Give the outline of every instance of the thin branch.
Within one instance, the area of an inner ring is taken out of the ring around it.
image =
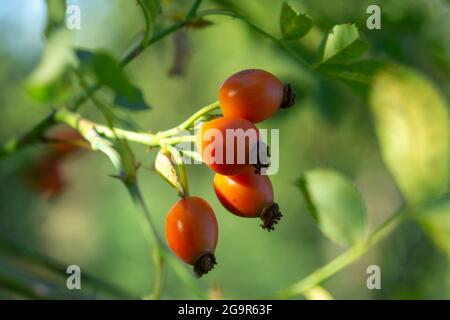
[[[396,228],[406,215],[405,211],[401,210],[393,215],[373,232],[365,241],[358,243],[333,260],[301,280],[285,289],[278,292],[272,299],[287,299],[302,295],[306,291],[318,285],[344,268],[355,261],[364,254],[373,246],[386,237]]]
[[[297,62],[302,66],[308,68],[306,69],[311,69],[311,65],[299,55],[296,51],[291,48],[285,43],[267,32],[249,20],[248,18],[230,10],[216,9],[210,9],[208,10],[203,10],[198,12],[196,16],[202,17],[214,15],[228,16],[234,18],[238,19],[246,23],[249,27],[265,37],[269,39],[277,45]]]
[[[151,296],[152,299],[160,299],[164,285],[165,271],[166,266],[164,256],[164,245],[158,234],[155,224],[148,208],[142,196],[142,194],[136,181],[133,183],[125,185],[130,195],[137,206],[141,211],[147,223],[141,225],[144,229],[144,234],[151,236],[151,242],[154,247],[153,255],[155,267],[155,281],[153,289]]]
[[[148,11],[146,6],[145,5],[142,0],[137,0],[138,5],[141,7],[141,10],[143,13],[144,18],[145,22],[145,26],[146,26],[144,34],[142,41],[142,46],[146,46],[149,40],[151,29],[151,18]]]
[[[12,154],[18,151],[24,147],[41,141],[43,135],[47,128],[54,124],[54,112],[52,112],[42,120],[30,130],[21,136],[13,138],[6,142],[4,145],[0,146],[0,159],[7,156]]]
[[[190,129],[194,125],[196,121],[207,115],[212,111],[220,109],[220,106],[218,101],[215,102],[210,104],[202,108],[196,112],[186,120],[174,128],[164,131],[159,133],[159,137],[163,138],[172,136],[178,134],[184,130]]]
[[[202,0],[195,0],[193,5],[189,11],[186,17],[187,20],[191,19],[195,17],[200,6],[202,2]]]
[[[110,127],[95,123],[89,120],[83,118],[78,114],[70,111],[66,109],[61,109],[55,113],[54,117],[56,122],[64,123],[77,130],[83,134],[91,129],[95,129],[98,133],[106,137],[114,139],[117,137],[118,138],[143,144],[150,147],[154,147],[159,146],[159,140],[160,138],[156,135],[151,134],[142,132],[137,132],[116,128],[115,127],[113,131]]]

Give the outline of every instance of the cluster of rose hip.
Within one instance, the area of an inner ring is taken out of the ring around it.
[[[267,175],[261,174],[261,170],[268,165],[260,161],[260,147],[265,145],[260,139],[260,133],[254,124],[269,118],[280,108],[286,108],[294,104],[295,94],[289,85],[284,86],[282,82],[270,73],[260,70],[244,70],[229,77],[222,85],[219,91],[219,103],[223,116],[202,124],[196,135],[196,145],[204,163],[208,165],[215,172],[214,189],[221,204],[229,211],[237,216],[249,218],[261,218],[263,228],[271,231],[282,216],[275,201],[272,185]],[[203,198],[184,195],[170,210],[167,216],[165,230],[167,242],[172,252],[188,264],[193,265],[195,274],[200,276],[211,270],[217,262],[214,255],[218,237],[218,227],[215,215],[209,204]],[[66,158],[89,145],[77,131],[65,125],[58,125],[49,129],[44,138],[49,144],[49,148],[40,158],[24,171],[23,177],[28,185],[38,193],[52,197],[59,195],[64,190],[65,182],[60,166]],[[240,130],[250,136],[256,137],[256,142],[233,135],[233,141],[228,140],[227,133]],[[216,140],[208,133],[212,130],[227,138]],[[217,153],[226,157],[227,161],[216,161]],[[256,149],[257,161],[252,156]],[[238,155],[243,149],[244,155]],[[228,155],[232,153],[231,162]]]
[[[204,162],[215,172],[214,183],[214,190],[221,204],[230,212],[241,217],[262,219],[262,229],[272,230],[281,217],[278,205],[274,201],[274,195],[272,185],[267,175],[261,175],[261,163],[253,163],[250,154],[255,147],[248,140],[236,139],[231,144],[229,139],[214,140],[208,131],[219,132],[224,138],[231,130],[242,130],[248,133],[254,131],[254,136],[259,137],[259,132],[254,124],[262,121],[270,117],[280,108],[287,108],[294,104],[295,94],[289,85],[284,86],[280,80],[266,71],[253,69],[239,72],[228,78],[221,86],[219,92],[219,102],[223,116],[202,124],[196,135],[196,146]],[[187,263],[194,266],[194,271],[197,276],[201,276],[211,270],[217,262],[214,255],[218,237],[218,225],[214,212],[208,203],[202,198],[193,196],[186,196],[178,201],[167,213],[165,231],[168,244],[173,253]],[[235,161],[217,161],[217,153],[223,155],[232,154],[230,158]],[[245,150],[245,155],[238,161],[237,150]],[[256,146],[262,146],[260,142],[256,140]]]

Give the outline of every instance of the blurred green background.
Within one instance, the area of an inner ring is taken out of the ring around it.
[[[211,17],[215,25],[202,29],[189,29],[185,40],[189,49],[184,72],[179,76],[169,76],[175,59],[173,35],[149,48],[126,69],[131,79],[144,93],[145,98],[152,107],[150,111],[130,114],[132,118],[141,128],[156,132],[176,125],[199,108],[216,100],[218,87],[227,76],[241,69],[254,68],[264,69],[291,83],[299,94],[298,104],[288,111],[283,110],[259,127],[280,128],[280,172],[271,178],[276,197],[284,216],[274,233],[263,232],[254,219],[240,219],[226,212],[216,198],[212,188],[213,172],[202,166],[188,167],[191,193],[206,198],[215,210],[219,223],[218,264],[212,273],[197,281],[205,293],[217,286],[226,298],[256,298],[266,296],[299,280],[340,253],[342,249],[323,236],[308,213],[295,182],[305,170],[318,167],[331,167],[344,173],[353,180],[366,200],[371,230],[399,208],[402,200],[394,181],[382,161],[367,103],[341,83],[307,71],[269,41],[257,34],[240,21],[227,17]],[[3,160],[0,164],[0,234],[24,247],[42,252],[66,264],[78,264],[82,270],[139,296],[148,294],[152,288],[153,270],[149,247],[139,225],[138,212],[122,185],[107,176],[114,170],[102,154],[92,153],[74,157],[63,165],[68,186],[63,195],[51,201],[38,196],[24,186],[18,173],[21,167],[42,151],[37,145]],[[292,5],[311,17],[317,26],[298,45],[298,50],[309,60],[313,60],[323,35],[336,24],[352,22],[357,25],[363,38],[370,46],[369,55],[408,66],[427,76],[448,101],[450,97],[450,3],[442,0],[381,1],[341,0],[289,0]],[[448,258],[435,248],[421,230],[414,223],[404,223],[389,239],[370,251],[365,256],[323,284],[335,298],[365,299],[422,298],[450,298],[450,271]],[[46,19],[45,1],[3,0],[0,5],[0,142],[24,132],[49,112],[51,105],[36,103],[28,97],[24,89],[26,79],[40,61],[44,44],[42,34]],[[82,29],[73,32],[75,46],[93,49],[104,49],[118,57],[143,26],[143,18],[134,0],[74,0],[67,2],[80,5],[82,12]],[[201,8],[232,8],[247,16],[259,26],[273,34],[279,34],[278,16],[283,2],[276,0],[210,0],[203,3]],[[178,196],[156,173],[144,168],[138,172],[143,192],[159,231],[163,236],[165,215]],[[169,269],[163,299],[198,298],[194,290]],[[31,268],[9,253],[0,253],[0,279],[29,277],[22,269]],[[156,28],[170,24],[172,19],[189,8],[191,1],[162,1],[162,14],[158,17]],[[371,4],[379,4],[382,10],[382,30],[366,29],[366,8]],[[373,264],[379,265],[382,273],[382,290],[368,290],[366,268]],[[132,146],[144,167],[152,167],[156,152],[147,153],[141,146]],[[101,118],[89,101],[80,109],[84,116],[100,122]],[[0,282],[0,298],[16,297],[10,290],[3,290]],[[107,91],[98,95],[108,98]]]

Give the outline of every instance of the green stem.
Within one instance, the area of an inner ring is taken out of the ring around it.
[[[185,142],[195,142],[195,136],[176,136],[172,137],[166,138],[161,138],[160,143],[160,144],[173,145],[179,144]]]
[[[215,102],[202,108],[196,112],[186,120],[176,127],[162,132],[158,135],[162,138],[172,136],[180,133],[181,131],[186,130],[193,126],[197,120],[198,120],[204,116],[215,110],[220,109],[220,106],[218,101]]]
[[[162,39],[178,30],[187,25],[188,21],[186,20],[182,20],[176,22],[169,27],[155,34],[147,43],[148,44],[143,45],[142,42],[137,46],[132,49],[121,59],[120,64],[122,66],[126,66],[144,51],[148,47]]]
[[[248,18],[230,10],[216,9],[211,9],[207,10],[203,10],[198,12],[197,16],[202,17],[213,15],[230,16],[228,17],[236,18],[242,21],[248,25],[252,29],[272,41],[276,44],[284,51],[288,54],[296,61],[301,65],[306,68],[311,69],[311,65],[300,56],[296,51],[291,48],[285,43],[281,41],[275,37],[259,27],[248,19]]]
[[[48,116],[32,129],[20,138],[13,138],[0,147],[0,158],[14,153],[26,146],[43,140],[43,134],[50,126],[58,122],[64,123],[77,130],[84,136],[89,130],[94,129],[100,134],[108,138],[114,139],[118,138],[138,143],[143,144],[149,147],[160,147],[161,144],[174,145],[185,142],[193,142],[196,138],[192,136],[176,136],[187,129],[197,120],[206,114],[219,108],[218,101],[202,108],[177,127],[155,134],[143,132],[136,132],[99,124],[93,122],[83,118],[80,115],[65,108],[62,108]],[[92,97],[94,103],[102,112],[105,111],[102,104],[96,98]],[[110,119],[106,113],[105,118]]]
[[[405,212],[402,210],[396,213],[375,230],[366,240],[355,245],[329,263],[318,269],[303,279],[285,289],[280,291],[272,298],[279,299],[287,299],[301,295],[306,291],[318,285],[344,268],[356,260],[368,251],[373,246],[390,234],[402,220],[406,216]]]
[[[162,39],[168,35],[169,35],[184,27],[189,23],[191,19],[195,17],[197,10],[203,0],[196,0],[191,8],[188,12],[184,19],[176,22],[169,27],[161,31],[156,34],[146,43],[143,41],[137,46],[131,50],[130,50],[128,54],[123,57],[120,63],[121,66],[126,66],[144,50],[151,45]]]
[[[180,150],[181,153],[185,156],[189,157],[193,160],[198,162],[201,163],[203,162],[203,160],[201,156],[197,151],[185,150]]]
[[[202,0],[195,0],[194,3],[188,13],[186,17],[187,20],[191,19],[195,17],[198,10],[202,2]]]
[[[195,122],[196,121],[205,115],[215,110],[220,109],[220,106],[218,101],[215,102],[202,108],[195,113],[185,121],[178,126],[179,129],[184,130],[185,130],[191,127]]]
[[[92,129],[95,129],[99,134],[112,139],[118,138],[127,140],[143,144],[150,147],[154,147],[159,146],[160,138],[156,135],[146,133],[142,132],[137,132],[116,128],[113,130],[107,126],[102,125],[95,123],[83,118],[76,113],[74,113],[66,109],[61,109],[55,113],[55,121],[59,122],[64,123],[79,131],[83,136]]]
[[[140,224],[144,229],[144,234],[150,234],[152,242],[154,246],[154,250],[153,254],[155,266],[155,280],[153,289],[151,297],[153,299],[160,299],[162,292],[164,284],[165,270],[164,249],[164,245],[157,232],[155,224],[147,206],[143,198],[139,188],[137,182],[126,185],[126,186],[132,198],[136,204],[141,210],[145,219],[146,219],[146,224]]]
[[[54,124],[54,112],[50,114],[42,120],[30,130],[22,136],[13,138],[6,142],[4,145],[0,146],[0,159],[4,157],[12,154],[18,151],[24,147],[38,142],[42,140],[43,135],[47,128]]]
[[[149,14],[147,8],[143,2],[142,0],[137,0],[138,5],[141,7],[141,10],[143,13],[146,29],[145,27],[144,35],[142,41],[142,45],[144,48],[147,44],[149,40],[151,29],[151,23]]]

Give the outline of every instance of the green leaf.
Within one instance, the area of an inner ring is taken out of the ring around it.
[[[86,49],[78,48],[75,50],[75,54],[79,62],[81,67],[92,65],[91,64],[95,56],[95,53]]]
[[[107,53],[103,52],[96,52],[94,57],[92,61],[92,68],[99,82],[109,87],[119,94],[132,97],[135,93],[131,84],[128,77],[119,64],[116,59]]]
[[[326,63],[318,65],[317,70],[323,74],[339,80],[347,85],[357,94],[367,101],[375,74],[382,68],[386,66],[386,63],[378,60],[361,60],[345,64],[330,64]]]
[[[302,37],[311,29],[312,25],[312,20],[308,16],[304,14],[300,14],[293,9],[290,5],[285,2],[283,5],[280,17],[280,26],[283,37],[283,39],[289,40],[298,39]]]
[[[356,26],[351,24],[335,25],[332,30],[328,33],[324,42],[322,58],[320,63],[328,63],[332,64],[343,63],[347,63],[360,57],[367,49],[367,44],[361,40]]]
[[[46,43],[43,55],[40,63],[30,76],[25,84],[26,90],[30,97],[39,102],[48,103],[55,103],[64,100],[68,95],[71,87],[69,77],[67,71],[69,67],[75,63],[75,59],[71,45],[71,33],[62,29],[52,33]]]
[[[310,213],[316,221],[322,232],[329,238],[339,244],[344,245],[351,245],[365,238],[367,230],[367,219],[365,205],[361,195],[353,184],[347,180],[344,176],[334,170],[320,169],[315,169],[305,173],[303,177],[299,180],[298,185],[302,192],[309,209]]]
[[[381,70],[375,77],[370,101],[382,155],[387,166],[390,170],[404,196],[409,203],[414,205],[434,198],[440,195],[447,189],[449,174],[449,117],[444,99],[439,94],[430,82],[414,71],[396,66],[390,66]]]
[[[136,87],[129,81],[128,77],[116,59],[115,59],[110,55],[104,52],[96,52],[93,57],[88,53],[82,50],[77,53],[79,59],[84,59],[86,63],[89,63],[98,81],[98,82],[111,88],[115,93],[115,98],[114,103],[118,106],[135,111],[146,110],[151,109],[145,101],[141,90]]]
[[[145,102],[143,94],[141,90],[135,87],[134,88],[135,92],[132,96],[116,95],[114,99],[114,104],[121,107],[134,111],[145,111],[150,109],[150,106]]]
[[[320,47],[320,51],[321,60],[316,67],[317,71],[325,75],[339,80],[347,85],[357,94],[366,101],[372,84],[374,74],[386,63],[374,60],[369,60],[353,61],[362,55],[367,50],[367,44],[360,39],[357,26],[349,24],[336,25],[324,38]]]
[[[435,201],[430,205],[419,211],[419,214],[415,217],[421,226],[439,248],[450,258],[450,196]]]

